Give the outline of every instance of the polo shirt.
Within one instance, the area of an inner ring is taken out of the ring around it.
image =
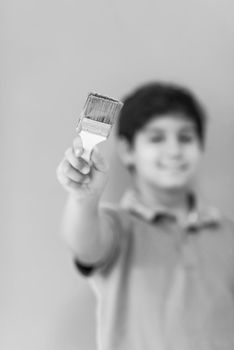
[[[180,225],[167,209],[159,205],[153,208],[148,208],[134,190],[129,189],[119,205],[103,205],[100,210],[101,220],[105,220],[105,226],[114,233],[115,240],[112,248],[107,257],[94,266],[85,266],[79,261],[75,261],[77,267],[88,279],[97,297],[97,342],[99,350],[234,350],[234,226],[232,222],[219,213],[217,209],[209,207],[194,199],[194,194],[190,212],[185,223]]]

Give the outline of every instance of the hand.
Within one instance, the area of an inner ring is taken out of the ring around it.
[[[65,189],[74,196],[78,199],[81,199],[94,196],[100,196],[102,193],[106,184],[108,176],[108,167],[104,159],[96,146],[92,152],[90,161],[89,163],[82,158],[82,155],[84,151],[81,138],[79,135],[73,140],[73,146],[67,149],[65,153],[65,157],[63,159],[60,163],[57,169],[57,176],[58,180]]]

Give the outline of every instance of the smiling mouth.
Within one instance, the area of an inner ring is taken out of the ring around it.
[[[166,164],[159,164],[161,169],[169,171],[176,171],[174,172],[186,170],[187,167],[186,164],[169,165]]]

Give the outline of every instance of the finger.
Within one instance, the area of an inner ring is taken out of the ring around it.
[[[78,183],[83,183],[85,179],[85,177],[87,177],[88,176],[73,167],[67,160],[68,159],[65,159],[62,166],[61,171],[70,179]]]
[[[81,184],[84,180],[85,179],[85,175],[78,171],[67,161],[64,162],[64,167],[65,175],[71,180]]]
[[[79,134],[81,132],[82,128],[82,122],[79,122],[77,127],[76,128],[76,132]]]
[[[90,181],[90,176],[84,175],[80,173],[75,169],[64,159],[59,165],[56,172],[57,172],[57,177],[60,183],[64,186],[65,186],[70,183],[70,180],[78,185],[77,188],[80,188],[84,183],[84,185],[89,183]]]
[[[90,166],[89,165],[84,159],[80,157],[76,157],[73,148],[69,148],[65,153],[65,157],[67,161],[71,164],[73,168],[77,169],[79,171],[84,174],[88,174],[90,170]]]
[[[107,172],[108,171],[108,167],[107,163],[101,153],[98,149],[99,148],[95,147],[94,148],[91,155],[91,160],[96,170],[103,172]]]
[[[69,179],[66,174],[63,170],[63,163],[61,162],[58,167],[56,173],[58,181],[64,186],[66,186],[68,184],[69,180]]]
[[[58,175],[58,179],[60,183],[66,190],[70,192],[74,192],[74,190],[77,194],[82,192],[81,189],[81,187],[82,185],[73,180],[69,178],[64,174],[61,171]]]
[[[82,155],[83,151],[84,151],[83,146],[82,140],[80,136],[78,134],[77,136],[73,141],[73,148],[75,156],[77,157],[81,155]]]

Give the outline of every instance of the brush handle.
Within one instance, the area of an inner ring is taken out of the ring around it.
[[[106,140],[106,137],[104,136],[92,133],[82,130],[79,134],[82,140],[84,151],[82,155],[82,158],[86,160],[89,164],[90,162],[91,154],[94,147],[101,142]]]

